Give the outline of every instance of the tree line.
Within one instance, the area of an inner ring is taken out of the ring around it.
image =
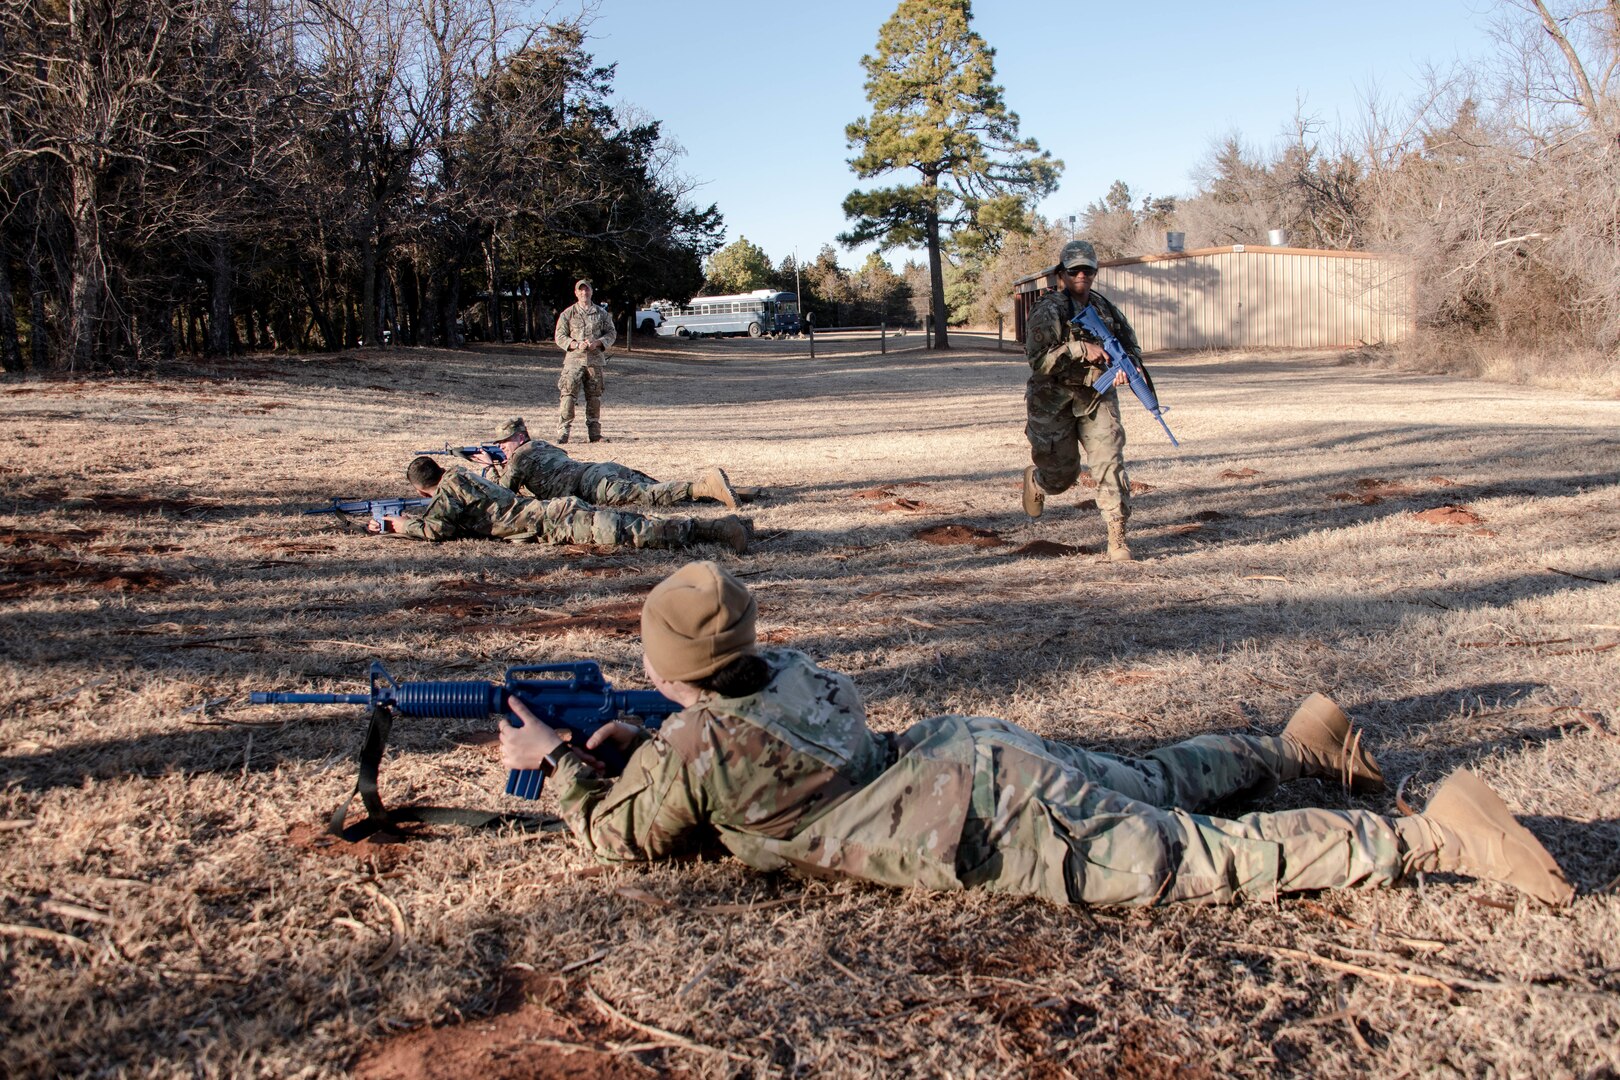
[[[590,276],[602,301],[627,304],[648,294],[689,295],[702,284],[701,262],[724,236],[718,209],[693,205],[673,147],[654,120],[609,105],[614,69],[593,63],[578,22],[526,24],[505,0],[8,0],[0,32],[0,363],[7,369],[159,364],[181,353],[217,355],[248,349],[334,349],[383,341],[458,346],[470,336],[523,337],[548,331],[550,311],[571,301],[573,279]]]
[[[1620,3],[1501,0],[1494,13],[1495,56],[1471,69],[1430,73],[1416,99],[1397,106],[1369,94],[1361,114],[1331,128],[1309,115],[1295,115],[1273,147],[1257,149],[1235,134],[1216,140],[1194,171],[1195,189],[1185,196],[1135,195],[1122,179],[1069,222],[1033,216],[996,246],[956,245],[945,272],[952,319],[983,323],[1009,310],[1012,282],[1051,263],[1051,253],[1072,234],[1092,239],[1103,259],[1164,253],[1167,232],[1182,232],[1187,248],[1266,243],[1271,230],[1282,229],[1291,247],[1397,253],[1411,284],[1415,351],[1461,359],[1484,350],[1596,349],[1611,365],[1620,352],[1620,76]]]

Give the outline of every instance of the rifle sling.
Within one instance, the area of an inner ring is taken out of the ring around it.
[[[384,704],[371,708],[366,735],[358,758],[359,772],[355,788],[333,811],[329,819],[328,833],[350,842],[358,842],[382,831],[399,832],[398,826],[407,823],[458,825],[477,829],[506,823],[533,830],[542,827],[546,819],[532,815],[420,805],[411,805],[389,809],[383,805],[379,791],[380,764],[393,723],[393,712]],[[356,793],[361,797],[368,816],[353,825],[346,825],[348,809]]]

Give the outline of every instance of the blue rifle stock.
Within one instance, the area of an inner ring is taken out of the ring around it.
[[[361,500],[345,500],[333,497],[329,506],[316,508],[304,511],[305,515],[325,513],[367,514],[380,525],[385,517],[399,516],[405,509],[426,506],[433,500],[425,497]]]
[[[1160,405],[1155,394],[1138,365],[1098,315],[1093,305],[1088,304],[1071,322],[1087,332],[1099,341],[1112,362],[1096,379],[1092,388],[1099,394],[1107,392],[1121,371],[1125,374],[1131,389],[1146,409],[1159,422],[1173,445],[1179,447],[1179,443],[1162,416],[1166,408]]]
[[[476,453],[483,452],[496,464],[504,463],[506,459],[506,452],[497,444],[485,444],[457,447],[451,447],[447,444],[443,449],[417,451],[418,455],[437,456],[453,456],[468,460]]]
[[[432,719],[484,719],[503,714],[515,727],[523,724],[509,709],[512,698],[522,701],[544,724],[571,733],[570,745],[583,748],[588,737],[602,726],[622,716],[635,717],[652,730],[682,707],[653,690],[616,691],[604,678],[596,661],[580,661],[509,668],[502,683],[479,681],[396,682],[378,661],[370,666],[371,692],[350,694],[306,694],[255,691],[250,696],[251,704],[349,704],[391,708],[403,716]],[[529,800],[539,799],[544,773],[534,769],[509,771],[505,791],[510,795]],[[591,751],[613,773],[621,772],[627,760],[616,744],[609,742]]]

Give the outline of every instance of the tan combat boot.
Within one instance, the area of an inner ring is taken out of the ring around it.
[[[1126,541],[1125,521],[1122,517],[1108,516],[1105,520],[1107,531],[1107,557],[1109,561],[1119,562],[1132,561],[1133,555]]]
[[[1037,485],[1035,480],[1036,466],[1030,465],[1024,469],[1022,487],[1022,505],[1026,515],[1032,518],[1039,518],[1042,514],[1044,508],[1045,494]]]
[[[697,499],[708,499],[719,502],[731,509],[736,509],[738,504],[737,496],[730,484],[727,476],[722,469],[715,467],[707,470],[692,484],[692,498]]]
[[[752,530],[747,519],[734,515],[728,515],[714,520],[694,519],[694,538],[700,542],[713,542],[725,544],[738,554],[746,553]]]
[[[1441,782],[1421,815],[1395,820],[1394,825],[1404,846],[1403,861],[1407,874],[1420,871],[1456,872],[1508,884],[1553,906],[1566,906],[1575,893],[1551,854],[1513,816],[1501,799],[1473,773],[1459,769]]]
[[[1357,792],[1381,791],[1384,787],[1384,779],[1374,759],[1361,745],[1361,732],[1353,727],[1349,718],[1331,699],[1321,693],[1314,693],[1298,707],[1281,736],[1297,756],[1302,776],[1337,779],[1349,790]]]

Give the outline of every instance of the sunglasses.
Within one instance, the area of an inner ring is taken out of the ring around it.
[[[1089,266],[1079,266],[1075,267],[1070,267],[1066,268],[1067,272],[1072,276],[1086,275],[1091,276],[1096,274],[1097,268]]]

